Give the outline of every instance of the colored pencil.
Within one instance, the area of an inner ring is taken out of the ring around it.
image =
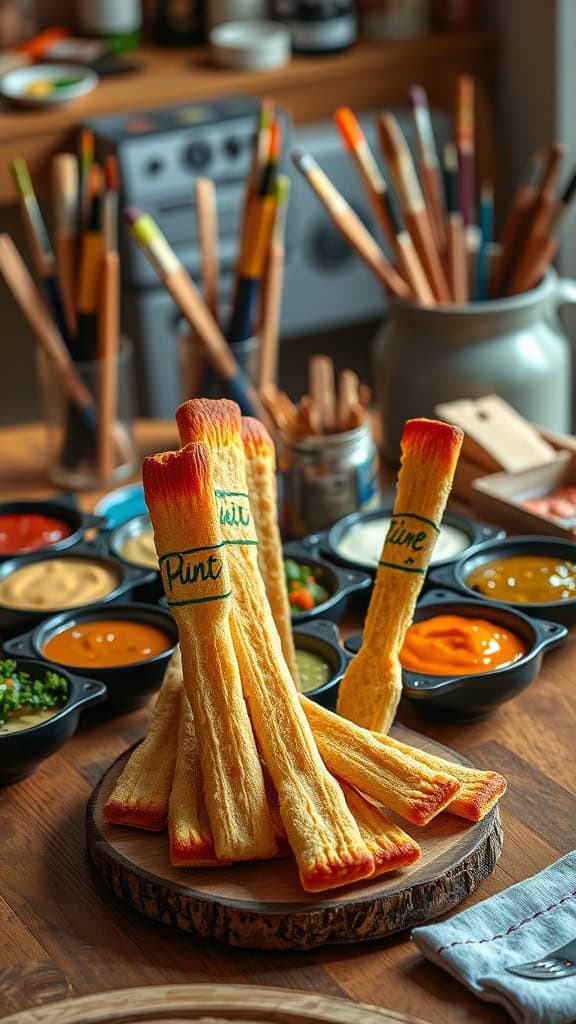
[[[123,214],[133,236],[145,253],[156,272],[178,307],[196,333],[196,340],[205,347],[207,357],[225,385],[231,398],[238,402],[244,415],[258,416],[262,409],[258,396],[238,365],[225,338],[198,290],[153,219],[135,208],[128,208]]]
[[[351,207],[325,174],[311,155],[298,153],[292,153],[292,161],[311,186],[329,214],[333,222],[343,236],[380,281],[392,294],[404,299],[411,298],[410,289],[387,259],[379,246]]]
[[[218,281],[219,271],[218,248],[218,230],[215,186],[211,179],[204,177],[198,177],[195,182],[195,204],[199,247],[200,251],[200,273],[205,301],[214,319],[218,322],[219,317],[218,306]]]
[[[474,111],[475,93],[474,80],[469,76],[462,75],[458,77],[457,85],[456,108],[456,142],[458,154],[459,170],[459,190],[461,209],[464,226],[467,227],[474,223],[475,163],[475,120]]]
[[[482,301],[486,299],[488,294],[489,268],[489,251],[493,241],[494,205],[493,187],[491,183],[486,183],[482,186],[479,213],[479,225],[481,233],[481,240],[476,259],[476,276],[474,297],[476,301]]]
[[[66,320],[59,286],[56,276],[56,261],[25,160],[17,159],[12,161],[11,168],[18,195],[27,238],[36,272],[43,281],[57,327],[68,348],[72,349],[71,337],[66,325]]]
[[[269,381],[276,382],[278,349],[285,253],[284,235],[290,189],[290,178],[281,174],[276,181],[276,208],[274,224],[263,284],[261,314],[259,333],[260,337],[260,348],[257,375],[257,386],[260,391]]]
[[[70,336],[75,337],[77,328],[76,311],[77,240],[76,236],[78,193],[78,163],[73,153],[59,153],[54,157],[51,167],[51,179],[55,227],[54,244],[58,277],[66,325]]]
[[[392,114],[384,113],[379,118],[378,124],[380,141],[384,157],[387,163],[398,198],[406,226],[425,272],[435,299],[440,302],[449,302],[450,295],[446,278],[435,242],[423,195],[408,146],[396,119]]]
[[[447,247],[446,254],[448,278],[452,299],[457,304],[467,303],[469,293],[468,284],[466,247],[459,195],[458,159],[456,147],[453,143],[447,143],[444,147],[444,173],[447,213]]]
[[[445,216],[445,207],[440,164],[432,124],[426,91],[420,85],[414,85],[408,91],[412,109],[416,143],[422,188],[436,244],[439,250],[443,251],[446,245]]]

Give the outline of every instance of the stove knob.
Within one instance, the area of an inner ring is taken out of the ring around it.
[[[242,148],[241,141],[235,137],[229,137],[224,142],[224,149],[227,156],[231,159],[236,159],[240,155]]]
[[[204,142],[198,141],[189,144],[185,149],[183,154],[186,165],[191,169],[197,171],[204,169],[210,162],[212,155],[211,148]]]

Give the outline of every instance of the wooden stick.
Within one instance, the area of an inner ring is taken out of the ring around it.
[[[218,305],[218,283],[219,269],[218,246],[218,230],[215,186],[211,179],[204,177],[200,177],[195,180],[195,203],[201,266],[201,279],[205,301],[215,321],[219,322]]]
[[[62,300],[67,327],[73,337],[76,333],[76,310],[75,306],[77,265],[76,236],[78,197],[78,163],[73,153],[60,153],[55,156],[52,162],[51,175],[55,225],[55,256]]]
[[[359,404],[359,380],[357,374],[349,369],[345,369],[340,374],[339,379],[337,413],[336,419],[338,430],[344,430],[349,429],[348,425],[353,407]]]
[[[412,106],[416,142],[418,153],[422,188],[436,244],[440,252],[446,247],[445,208],[440,168],[426,91],[420,86],[414,86],[409,89],[409,96]]]
[[[333,360],[328,356],[317,355],[311,358],[309,364],[309,373],[310,393],[319,412],[321,428],[323,432],[330,432],[336,429],[336,402],[334,368]]]
[[[290,189],[290,178],[281,174],[277,179],[275,189],[277,203],[274,224],[263,285],[260,330],[260,353],[257,374],[257,382],[260,389],[264,387],[268,381],[275,381],[277,372],[278,349],[285,256],[284,234],[288,201]]]
[[[500,295],[504,286],[526,225],[536,197],[538,182],[541,176],[544,162],[544,152],[538,149],[532,158],[529,167],[516,192],[507,216],[502,233],[502,240],[499,255],[495,258],[490,284],[490,297],[496,297]]]
[[[98,330],[99,391],[98,398],[99,413],[98,426],[98,470],[102,480],[107,480],[111,477],[114,467],[113,429],[117,413],[118,378],[119,328],[119,290],[120,268],[118,253],[112,250],[105,253],[101,273],[101,285]]]
[[[474,80],[469,76],[462,75],[458,77],[457,88],[456,111],[456,141],[458,153],[460,207],[465,228],[474,223],[474,203],[475,183],[474,179],[475,139],[474,100],[475,96]]]

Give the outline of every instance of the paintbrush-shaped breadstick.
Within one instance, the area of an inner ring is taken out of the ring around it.
[[[206,805],[217,858],[243,860],[274,855],[276,848],[258,752],[242,691],[238,665],[230,634],[231,586],[219,523],[211,456],[201,444],[183,450],[145,458],[143,466],[144,493],[150,514],[165,592],[178,626],[185,688],[192,707],[200,752]]]
[[[384,814],[382,808],[369,802],[356,790],[345,783],[341,783],[347,804],[355,819],[363,839],[374,856],[375,864],[374,876],[409,865],[419,860],[421,853],[420,845]]]
[[[264,425],[254,418],[242,417],[241,431],[246,461],[246,475],[251,508],[258,542],[258,563],[275,623],[280,637],[284,658],[297,685],[298,681],[292,626],[291,613],[287,590],[282,547],[277,514],[276,464],[274,444]]]
[[[376,735],[317,704],[302,695],[300,700],[325,764],[332,774],[351,785],[412,823],[420,826],[426,824],[441,811],[446,809],[460,790],[459,782],[446,770],[427,766],[401,751],[385,748]]]
[[[104,808],[104,817],[108,822],[161,832],[167,825],[169,801],[176,759],[175,737],[177,733],[181,684],[181,664],[177,648],[170,660],[144,740],[132,753],[122,771]]]
[[[463,437],[463,431],[449,424],[423,419],[413,419],[405,424],[401,442],[402,460],[394,510],[377,571],[375,584],[366,618],[361,650],[347,668],[340,687],[337,708],[339,714],[367,728],[387,732],[393,720],[402,690],[402,677],[399,653],[416,604],[437,536],[449,493]]]
[[[258,744],[278,795],[280,811],[291,847],[297,862],[301,882],[306,891],[320,891],[370,876],[374,869],[374,859],[362,839],[337,783],[326,770],[300,704],[297,692],[282,654],[280,639],[274,623],[257,563],[256,537],[249,505],[238,407],[233,402],[199,400],[186,403],[177,410],[176,416],[182,443],[197,439],[212,452],[220,520],[227,552],[233,600],[231,621],[234,644],[242,676],[242,682]]]

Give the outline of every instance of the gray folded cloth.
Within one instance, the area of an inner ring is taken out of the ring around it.
[[[541,872],[466,910],[441,923],[422,926],[413,930],[410,936],[425,956],[460,981],[481,999],[502,1005],[514,1020],[523,1024],[566,1024],[576,1021],[576,975],[556,980],[534,980],[507,973],[505,966],[537,960],[576,938],[576,851],[573,851]]]

